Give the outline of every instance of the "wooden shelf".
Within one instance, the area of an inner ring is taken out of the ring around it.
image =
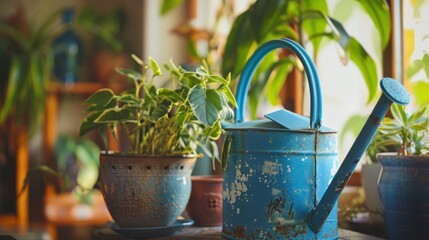
[[[95,82],[80,82],[76,83],[70,84],[55,83],[51,83],[48,89],[48,92],[53,93],[75,94],[91,94],[101,88],[106,87],[106,85],[101,83]]]

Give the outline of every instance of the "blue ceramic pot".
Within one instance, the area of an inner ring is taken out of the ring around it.
[[[180,215],[184,211],[189,199],[191,191],[191,181],[190,176],[196,160],[196,156],[186,156],[180,157],[170,156],[160,157],[119,154],[111,154],[102,153],[100,156],[100,188],[109,211],[114,221],[122,228],[133,227],[143,227],[166,226],[175,222]]]
[[[384,217],[388,236],[388,239],[429,239],[429,156],[398,156],[395,154],[378,154],[378,159],[382,165],[382,171],[378,183],[378,187],[383,206]]]

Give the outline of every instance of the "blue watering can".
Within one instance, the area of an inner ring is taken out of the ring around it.
[[[338,170],[336,132],[321,125],[322,111],[322,98],[319,80],[314,64],[306,52],[300,45],[289,39],[281,39],[268,42],[259,47],[247,63],[241,75],[236,97],[238,105],[235,116],[235,123],[226,126],[227,141],[231,143],[224,175],[223,194],[223,226],[222,235],[229,239],[334,239],[338,238],[337,223],[337,200],[386,113],[392,102],[406,105],[409,101],[409,94],[399,82],[389,78],[381,79],[380,85],[383,92],[375,107],[342,164]],[[278,111],[266,115],[266,119],[243,122],[246,98],[251,78],[258,64],[267,53],[276,48],[286,48],[295,53],[303,65],[309,83],[311,108],[310,119],[285,110]]]

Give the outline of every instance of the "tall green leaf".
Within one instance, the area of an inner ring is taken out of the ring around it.
[[[273,31],[280,18],[286,9],[285,2],[287,1],[283,0],[272,0],[268,1],[257,1],[250,7],[249,12],[250,16],[250,20],[255,39],[257,42],[261,42],[269,33]]]
[[[234,22],[226,42],[222,64],[221,69],[222,75],[232,74],[232,78],[236,78],[241,72],[245,65],[254,40],[251,22],[250,23],[249,11],[245,11],[245,12],[238,16]]]
[[[289,58],[288,58],[278,62],[281,64],[275,64],[277,65],[273,66],[274,76],[267,82],[266,86],[265,86],[267,99],[269,103],[273,105],[277,105],[280,103],[279,99],[279,95],[282,88],[285,83],[287,75],[289,74],[292,69],[291,67],[292,65]]]
[[[363,76],[368,90],[368,98],[367,103],[371,102],[375,98],[377,90],[377,82],[378,84],[377,75],[377,70],[376,65],[374,61],[371,57],[361,45],[355,38],[351,37],[349,44],[346,49],[347,53],[349,54],[350,58],[356,65],[359,69]]]
[[[302,27],[309,36],[320,33],[324,32],[326,28],[327,24],[321,16],[316,16],[319,14],[313,15],[315,14],[310,14],[307,19],[306,17],[302,23]],[[309,12],[316,11],[327,15],[329,14],[328,10],[328,6],[325,0],[316,0],[318,1],[310,0],[302,0],[302,8],[303,12]],[[315,56],[318,52],[322,39],[320,38],[313,38],[309,40],[313,43],[314,50]],[[304,17],[306,16],[304,13]]]
[[[379,33],[381,41],[382,46],[383,50],[387,45],[390,39],[391,29],[390,11],[387,2],[384,0],[356,0],[362,7],[372,20],[375,26]]]
[[[6,92],[6,97],[3,105],[0,111],[0,123],[3,123],[9,114],[12,108],[16,107],[18,98],[19,92],[23,87],[25,79],[23,76],[25,75],[26,68],[23,61],[18,57],[13,57],[10,69],[8,82]]]

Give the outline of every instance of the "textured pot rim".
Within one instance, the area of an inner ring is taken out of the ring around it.
[[[222,175],[195,175],[190,177],[192,181],[205,182],[219,182],[219,183],[223,182],[223,178]]]
[[[106,151],[104,151],[104,150],[100,152],[100,155],[107,156],[122,156],[140,158],[197,158],[197,155],[195,154],[174,155],[144,155],[132,153],[124,152]]]
[[[383,167],[391,166],[395,167],[400,166],[422,166],[426,168],[429,164],[429,155],[406,155],[408,156],[399,155],[398,156],[396,152],[391,152],[387,153],[381,153],[377,154],[377,158],[380,163],[381,163]]]
[[[377,159],[382,158],[390,158],[401,159],[405,158],[416,159],[429,159],[429,155],[398,155],[398,153],[394,152],[382,152],[384,153],[379,153],[376,155]]]

